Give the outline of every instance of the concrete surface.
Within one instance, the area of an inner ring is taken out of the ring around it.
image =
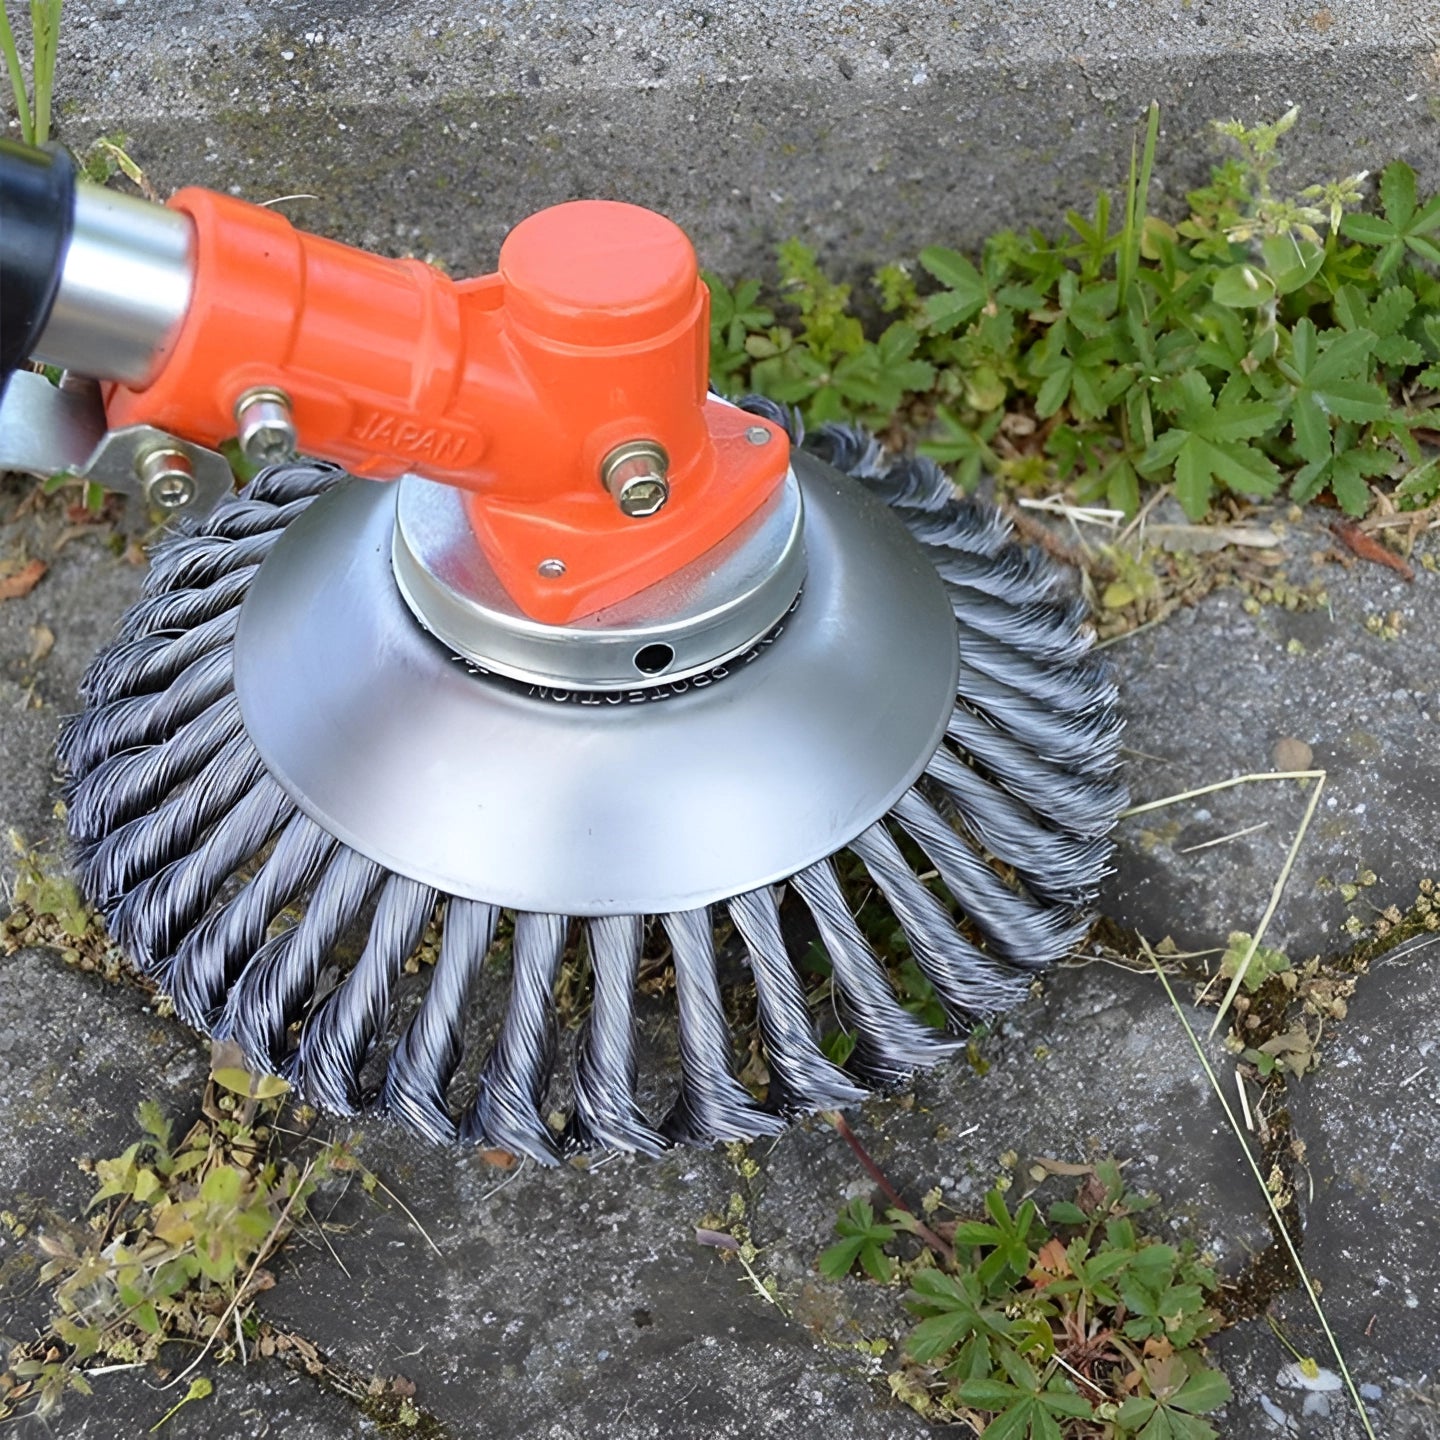
[[[1299,1191],[1305,1209],[1304,1260],[1322,1291],[1323,1305],[1358,1383],[1373,1387],[1372,1424],[1384,1440],[1420,1440],[1440,1434],[1440,1307],[1436,1306],[1435,1197],[1440,1191],[1440,1154],[1436,1148],[1436,1086],[1440,1076],[1440,972],[1431,953],[1380,964],[1358,992],[1346,1024],[1336,1032],[1320,1070],[1290,1091],[1294,1130],[1307,1141],[1308,1180]],[[1266,1440],[1280,1434],[1335,1440],[1358,1433],[1342,1392],[1303,1390],[1263,1321],[1254,1321],[1222,1337],[1216,1355],[1239,1391],[1254,1398],[1253,1408],[1224,1432],[1229,1440]],[[1276,1298],[1274,1313],[1291,1343],[1331,1371],[1325,1384],[1338,1378],[1323,1334],[1305,1297],[1293,1290]]]
[[[524,1169],[507,1178],[477,1160],[418,1150],[377,1127],[360,1154],[421,1217],[439,1255],[398,1210],[385,1215],[354,1190],[333,1218],[354,1228],[334,1242],[348,1278],[334,1265],[305,1263],[265,1300],[266,1314],[304,1334],[325,1334],[361,1371],[405,1369],[432,1411],[462,1435],[476,1420],[476,1395],[506,1397],[483,1417],[506,1436],[559,1440],[602,1434],[626,1440],[723,1435],[844,1435],[891,1440],[928,1433],[913,1413],[877,1405],[852,1342],[895,1334],[899,1315],[872,1286],[822,1281],[814,1266],[846,1198],[872,1190],[844,1143],[824,1125],[807,1124],[754,1151],[761,1173],[747,1184],[723,1154],[678,1154],[656,1164],[612,1160],[592,1174]],[[1238,1266],[1267,1239],[1254,1196],[1236,1170],[1233,1143],[1207,1107],[1187,1043],[1162,992],[1147,979],[1095,966],[1059,977],[1048,994],[1005,1023],[985,1052],[990,1067],[983,1076],[963,1062],[920,1083],[911,1102],[878,1100],[854,1117],[855,1128],[892,1180],[914,1199],[937,1183],[962,1210],[976,1205],[1011,1149],[1026,1163],[1039,1156],[1072,1159],[1118,1151],[1135,1158],[1127,1176],[1139,1188],[1163,1188],[1174,1200],[1167,1223]],[[740,1267],[695,1244],[693,1227],[743,1193],[760,1276],[777,1282],[780,1306],[761,1302]]]
[[[593,1172],[496,1172],[474,1155],[431,1152],[369,1125],[361,1155],[410,1208],[440,1254],[390,1200],[350,1187],[330,1217],[337,1261],[315,1245],[287,1250],[262,1308],[358,1375],[404,1373],[449,1434],[539,1439],[841,1434],[892,1440],[925,1432],[920,1420],[886,1401],[878,1367],[854,1342],[899,1333],[894,1297],[860,1282],[826,1283],[814,1268],[842,1201],[870,1189],[847,1149],[826,1128],[808,1124],[753,1152],[760,1172],[742,1180],[724,1154],[677,1154],[655,1164],[609,1161]],[[1271,934],[1297,957],[1343,950],[1345,913],[1410,900],[1422,875],[1440,870],[1434,759],[1440,581],[1422,569],[1412,586],[1377,566],[1330,567],[1330,611],[1247,615],[1230,591],[1112,648],[1128,712],[1133,787],[1139,800],[1269,766],[1277,739],[1303,739],[1331,779]],[[853,1122],[882,1165],[912,1197],[938,1183],[959,1209],[974,1205],[1010,1150],[1026,1160],[1128,1156],[1132,1182],[1162,1194],[1161,1224],[1209,1248],[1232,1276],[1270,1244],[1263,1208],[1165,997],[1149,978],[1093,964],[1061,971],[983,1044],[984,1074],[962,1061],[919,1082],[912,1097],[872,1101]],[[1358,1382],[1371,1388],[1378,1435],[1435,1437],[1440,1367],[1436,1262],[1440,944],[1362,976],[1348,1019],[1328,1027],[1319,1071],[1291,1087],[1289,1107],[1308,1159],[1298,1174],[1306,1255]],[[74,1161],[124,1147],[136,1101],[154,1095],[181,1124],[196,1107],[205,1049],[175,1022],[156,1019],[139,991],[75,972],[49,953],[26,952],[0,964],[0,1205],[46,1225],[80,1215],[87,1186]],[[41,555],[52,567],[30,596],[0,603],[0,824],[35,842],[55,837],[50,744],[86,659],[138,588],[140,572],[88,526],[66,542],[67,518],[54,501],[0,531],[0,556]],[[1291,781],[1253,786],[1123,823],[1119,870],[1103,901],[1111,917],[1184,943],[1211,944],[1257,920],[1306,798]],[[216,1369],[217,1399],[177,1415],[173,1434],[279,1434],[324,1440],[374,1431],[342,1395],[272,1366]],[[1225,1335],[1216,1349],[1238,1392],[1220,1429],[1239,1440],[1289,1434],[1348,1440],[1362,1433],[1345,1403],[1288,1386],[1287,1354],[1259,1318]],[[141,1376],[102,1377],[95,1401],[69,1400],[58,1434],[141,1435],[173,1403]],[[738,1267],[694,1242],[694,1226],[739,1193],[779,1306],[760,1298]],[[25,1243],[0,1237],[0,1332],[25,1336],[44,1317]],[[1333,1366],[1303,1295],[1280,1284],[1269,1305],[1293,1345]],[[1309,521],[1287,542],[1302,568],[1325,534]],[[1404,625],[1391,641],[1368,633],[1364,618],[1399,609]],[[663,1066],[670,1028],[648,1010],[642,1032]],[[1378,877],[1349,908],[1336,887],[1365,867]],[[1263,832],[1186,854],[1188,847],[1264,821]],[[12,516],[27,484],[0,486],[0,521]],[[38,626],[53,634],[53,648],[34,661]]]
[[[775,240],[798,233],[848,271],[938,242],[966,246],[999,224],[1044,223],[1124,177],[1134,119],[1152,96],[1165,111],[1152,205],[1171,206],[1221,152],[1206,130],[1212,117],[1271,118],[1300,103],[1283,178],[1297,186],[1404,157],[1440,187],[1440,21],[1425,0],[1282,4],[1272,0],[1085,0],[1066,6],[817,0],[791,5],[521,0],[478,6],[408,0],[68,0],[57,99],[60,135],[76,147],[118,130],[162,193],[192,181],[283,204],[296,223],[392,253],[435,255],[460,273],[490,267],[507,228],[535,207],[580,195],[612,195],[665,209],[693,233],[705,264],[733,275],[768,265]],[[423,1151],[371,1126],[362,1152],[440,1246],[438,1257],[398,1209],[352,1190],[338,1204],[335,1261],[314,1248],[289,1251],[264,1308],[358,1372],[405,1373],[449,1433],[539,1439],[838,1434],[901,1440],[926,1428],[892,1404],[854,1341],[897,1333],[894,1298],[860,1283],[825,1283],[813,1268],[842,1199],[869,1191],[845,1146],[813,1125],[756,1150],[760,1174],[743,1182],[723,1154],[505,1177],[470,1157]],[[1296,957],[1343,950],[1345,919],[1412,898],[1419,877],[1440,874],[1439,581],[1360,566],[1330,573],[1330,611],[1249,615],[1230,591],[1112,649],[1126,699],[1137,800],[1270,767],[1278,740],[1301,739],[1328,773],[1326,793],[1269,936]],[[984,1044],[985,1075],[962,1063],[859,1115],[856,1129],[910,1195],[939,1183],[960,1207],[974,1203],[1007,1152],[1072,1160],[1113,1150],[1164,1197],[1165,1222],[1215,1251],[1231,1275],[1270,1241],[1264,1214],[1167,1003],[1149,980],[1095,966],[1063,972]],[[1382,1436],[1440,1436],[1435,1082],[1440,945],[1363,977],[1346,1020],[1329,1028],[1319,1071],[1289,1088],[1295,1134],[1306,1142],[1303,1252]],[[88,1185],[75,1160],[124,1148],[136,1100],[156,1095],[180,1121],[197,1103],[204,1047],[142,999],[32,951],[0,963],[0,1206],[45,1225],[80,1216]],[[52,739],[83,666],[138,589],[141,574],[88,529],[62,544],[67,522],[54,506],[0,532],[0,559],[25,546],[51,566],[31,596],[0,603],[0,825],[33,842],[55,838]],[[1198,948],[1256,923],[1307,799],[1289,782],[1250,786],[1128,822],[1104,910],[1121,922]],[[334,1439],[378,1432],[343,1396],[271,1364],[216,1369],[214,1398],[181,1411],[163,1433]],[[1342,1397],[1295,1388],[1286,1352],[1258,1318],[1222,1336],[1216,1352],[1237,1388],[1222,1434],[1352,1440],[1361,1430]],[[114,1374],[68,1405],[53,1433],[99,1439],[144,1434],[174,1401],[145,1376]],[[739,1191],[781,1307],[760,1299],[739,1268],[693,1242],[693,1226]],[[25,1244],[0,1229],[0,1335],[23,1338],[44,1318]],[[1296,1348],[1333,1366],[1302,1293],[1280,1289],[1270,1310]],[[1405,625],[1393,641],[1366,632],[1365,617],[1398,609]],[[1338,889],[1367,869],[1379,878],[1353,902]],[[26,492],[11,481],[0,489],[0,523]],[[1189,849],[1264,821],[1264,830],[1205,849]]]
[[[1120,673],[1127,721],[1127,766],[1135,804],[1273,768],[1277,743],[1289,739],[1310,747],[1313,767],[1326,770],[1325,789],[1268,937],[1295,958],[1341,950],[1350,942],[1341,927],[1352,912],[1367,922],[1392,902],[1407,908],[1421,876],[1440,877],[1440,660],[1434,640],[1440,616],[1437,577],[1421,569],[1413,585],[1381,565],[1359,564],[1347,572],[1330,565],[1322,572],[1330,597],[1326,608],[1297,613],[1273,606],[1247,614],[1241,591],[1225,588],[1156,629],[1123,640],[1110,651]],[[1223,945],[1230,930],[1254,931],[1304,814],[1310,794],[1298,780],[1245,785],[1127,821],[1120,829],[1122,865],[1104,900],[1113,917],[1155,936],[1170,933],[1184,949]],[[1289,542],[1297,575],[1315,573],[1306,556],[1332,544],[1323,527],[1311,519]],[[1366,620],[1395,613],[1402,620],[1399,637],[1389,640],[1366,629]],[[1349,904],[1340,888],[1369,870],[1378,878]],[[1220,845],[1206,843],[1262,823],[1266,828]]]
[[[1068,205],[1088,210],[1095,187],[1124,181],[1135,119],[1153,97],[1165,114],[1152,204],[1172,206],[1221,151],[1207,128],[1213,118],[1273,119],[1297,102],[1303,119],[1286,144],[1287,178],[1297,187],[1407,157],[1432,187],[1440,183],[1440,24],[1428,0],[1083,0],[1063,6],[945,0],[664,0],[491,0],[69,0],[61,46],[57,109],[62,137],[82,150],[98,132],[129,134],[132,152],[162,192],[196,182],[261,200],[301,194],[283,207],[298,224],[385,250],[437,255],[460,272],[492,267],[502,234],[532,209],[569,198],[607,195],[666,210],[693,233],[705,264],[732,275],[770,264],[775,240],[800,234],[848,271],[907,255],[930,243],[972,244],[1000,224],[1056,224]]]

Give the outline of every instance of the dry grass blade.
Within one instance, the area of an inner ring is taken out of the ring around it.
[[[387,1195],[405,1215],[437,1257],[444,1258],[443,1252],[428,1233],[413,1212],[379,1177],[375,1175],[374,1184]]]
[[[1226,844],[1268,828],[1270,821],[1262,821],[1255,824],[1197,844],[1177,849],[1175,854],[1189,854]]]
[[[1061,516],[1067,519],[1111,529],[1115,528],[1125,520],[1125,512],[1121,510],[1088,506],[1079,506],[1068,503],[1060,496],[1048,496],[1043,498],[1021,497],[1015,502],[1024,509]]]
[[[1248,774],[1176,794],[1129,808],[1119,816],[1124,819],[1248,783],[1293,779],[1314,780],[1316,784],[1279,875],[1273,885],[1269,901],[1242,960],[1222,1000],[1209,1033],[1212,1037],[1218,1030],[1243,982],[1249,966],[1274,915],[1306,834],[1314,816],[1327,776],[1325,770],[1296,770]]]
[[[1141,943],[1189,1039],[1213,1092],[1220,1103],[1256,1183],[1265,1199],[1277,1232],[1300,1279],[1321,1326],[1367,1436],[1371,1440],[1377,1440],[1371,1421],[1313,1285],[1272,1195],[1258,1166],[1216,1074],[1163,969],[1148,943],[1142,939]]]

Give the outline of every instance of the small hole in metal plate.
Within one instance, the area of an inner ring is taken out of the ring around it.
[[[672,646],[661,643],[655,643],[643,647],[634,655],[634,665],[639,672],[646,675],[660,675],[673,663],[675,656]]]

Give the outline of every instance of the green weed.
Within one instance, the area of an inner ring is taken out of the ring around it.
[[[51,105],[56,67],[62,0],[30,0],[32,47],[31,84],[27,89],[24,72],[4,2],[0,0],[0,50],[3,54],[23,140],[28,144],[40,146],[46,144],[50,135]]]
[[[90,1370],[154,1363],[172,1342],[186,1351],[189,1364],[181,1380],[207,1355],[219,1360],[242,1359],[254,1347],[271,1354],[283,1348],[254,1315],[253,1300],[275,1281],[264,1265],[308,1217],[308,1203],[322,1181],[339,1172],[358,1172],[368,1189],[377,1184],[341,1145],[319,1146],[303,1164],[279,1151],[275,1123],[287,1087],[282,1080],[251,1076],[220,1056],[212,1073],[201,1117],[177,1140],[170,1120],[152,1100],[136,1110],[141,1136],[119,1155],[86,1164],[96,1183],[86,1225],[49,1225],[36,1241],[44,1259],[39,1282],[51,1290],[54,1306],[47,1334],[12,1351],[0,1379],[0,1418],[23,1413],[52,1414],[67,1391],[91,1394]],[[208,1396],[211,1382],[198,1379],[180,1404]]]
[[[877,1223],[868,1204],[854,1200],[842,1211],[836,1227],[842,1238],[822,1255],[819,1268],[832,1279],[844,1278],[856,1264],[878,1283],[908,1282],[904,1303],[916,1321],[905,1342],[905,1362],[890,1378],[891,1392],[931,1420],[964,1421],[998,1440],[1069,1440],[1102,1434],[1112,1440],[1213,1440],[1217,1433],[1204,1417],[1230,1400],[1229,1383],[1206,1359],[1202,1341],[1224,1323],[1211,1303],[1220,1282],[1189,1245],[1169,1245],[1142,1233],[1134,1219],[1155,1202],[1128,1189],[1114,1160],[1088,1168],[1074,1200],[1053,1203],[1044,1217],[1031,1198],[1011,1209],[1000,1187],[986,1194],[984,1218],[946,1224],[934,1218],[939,1206],[927,1196],[928,1223],[903,1208],[889,1210],[886,1223]],[[929,1248],[904,1262],[892,1253],[898,1232],[923,1236]]]
[[[1282,138],[1297,120],[1295,110],[1268,126],[1218,125],[1239,152],[1188,198],[1188,215],[1175,227],[1146,212],[1159,113],[1152,107],[1119,205],[1102,192],[1089,216],[1071,211],[1060,241],[1033,230],[992,234],[975,258],[932,245],[911,263],[885,265],[861,298],[827,276],[813,252],[797,239],[780,246],[777,290],[748,279],[732,288],[711,275],[713,382],[731,394],[754,390],[799,408],[808,424],[853,420],[918,442],[968,489],[988,470],[1010,485],[1067,485],[1077,500],[1135,514],[1145,487],[1170,483],[1191,519],[1200,519],[1225,495],[1261,500],[1284,492],[1302,504],[1327,492],[1349,514],[1365,512],[1373,484],[1389,480],[1401,508],[1422,508],[1440,498],[1440,465],[1423,454],[1440,388],[1440,199],[1419,196],[1412,168],[1396,161],[1380,175],[1377,209],[1366,211],[1365,174],[1281,193],[1276,184]]]

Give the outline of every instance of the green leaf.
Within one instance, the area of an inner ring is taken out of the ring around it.
[[[243,1192],[245,1181],[245,1175],[235,1166],[222,1164],[214,1167],[205,1175],[200,1188],[200,1198],[211,1205],[233,1206],[238,1202]]]
[[[213,1393],[212,1381],[204,1377],[197,1377],[191,1381],[186,1394],[151,1427],[149,1433],[153,1434],[160,1429],[186,1404],[206,1398]]]
[[[1355,422],[1383,420],[1391,410],[1385,390],[1369,380],[1370,358],[1377,337],[1366,329],[1318,332],[1308,316],[1297,323],[1292,334],[1292,359],[1279,367],[1295,387],[1291,410],[1292,427],[1297,449],[1308,462],[1322,462],[1330,455],[1332,417]]]
[[[1198,1371],[1188,1379],[1177,1394],[1168,1402],[1170,1406],[1194,1414],[1204,1414],[1222,1407],[1232,1399],[1233,1393],[1229,1382],[1221,1372],[1207,1368]]]
[[[275,1075],[257,1075],[237,1067],[220,1067],[213,1071],[211,1077],[215,1083],[224,1089],[242,1096],[264,1100],[275,1098],[288,1092],[290,1087],[287,1081]]]
[[[1248,264],[1240,264],[1223,269],[1216,276],[1212,290],[1213,297],[1217,303],[1232,308],[1253,308],[1267,304],[1274,299],[1277,291],[1276,282],[1262,270]]]
[[[1360,213],[1347,215],[1342,223],[1342,231],[1347,237],[1369,245],[1384,245],[1395,237],[1395,227],[1385,219],[1371,214]]]
[[[898,409],[902,392],[922,392],[930,389],[935,379],[935,368],[928,361],[914,357],[920,342],[920,336],[913,326],[896,321],[883,332],[875,346],[875,363],[880,372],[881,383],[877,388],[882,394],[881,403]]]
[[[1153,474],[1173,465],[1177,497],[1192,520],[1203,518],[1216,481],[1239,494],[1262,496],[1273,493],[1282,478],[1273,460],[1245,442],[1266,432],[1279,421],[1283,412],[1273,403],[1236,400],[1223,393],[1217,403],[1203,374],[1192,369],[1163,387],[1162,407],[1175,417],[1175,425],[1148,448],[1136,467],[1142,474]]]
[[[1000,1244],[1005,1238],[1003,1232],[992,1225],[976,1221],[966,1221],[957,1225],[954,1236],[954,1243],[963,1246],[994,1246]]]
[[[1396,487],[1394,496],[1403,502],[1401,509],[1421,508],[1440,496],[1440,459],[1432,459],[1410,470]]]
[[[868,1275],[881,1283],[888,1283],[893,1273],[889,1257],[884,1254],[883,1245],[894,1238],[896,1231],[893,1226],[876,1222],[871,1204],[856,1198],[840,1211],[835,1228],[845,1238],[822,1253],[819,1263],[821,1271],[829,1278],[838,1280],[848,1274],[857,1260]]]
[[[940,333],[947,333],[977,313],[987,301],[988,293],[984,281],[972,263],[958,252],[942,247],[928,247],[919,254],[919,263],[947,289],[927,297],[923,307],[924,316],[930,328]]]
[[[1417,340],[1403,332],[1417,303],[1416,292],[1407,285],[1393,285],[1385,290],[1370,305],[1357,285],[1345,284],[1340,287],[1335,296],[1335,316],[1347,331],[1370,330],[1376,338],[1373,348],[1374,358],[1381,364],[1403,366],[1420,364],[1425,359],[1425,351]],[[1429,322],[1436,317],[1425,317],[1422,327],[1428,338]]]
[[[156,1140],[162,1148],[168,1147],[172,1131],[171,1124],[158,1103],[153,1098],[140,1101],[136,1108],[136,1118],[142,1129]]]
[[[1281,235],[1264,237],[1259,244],[1265,261],[1266,271],[1280,294],[1289,294],[1301,288],[1319,272],[1325,258],[1324,248],[1287,233]]]
[[[958,1306],[967,1306],[973,1303],[973,1295],[959,1279],[934,1269],[921,1269],[914,1275],[907,1301],[914,1308],[954,1308]]]
[[[870,1278],[882,1284],[888,1284],[892,1277],[893,1271],[890,1259],[878,1245],[868,1241],[862,1248],[859,1256],[862,1268]]]
[[[967,425],[945,406],[938,406],[936,413],[937,434],[916,446],[920,453],[940,462],[955,465],[955,481],[964,490],[973,490],[978,484],[983,466],[993,459],[989,443],[1004,418],[1004,412],[997,409],[975,426]]]
[[[955,1311],[926,1318],[912,1332],[907,1343],[908,1352],[917,1361],[924,1362],[952,1349],[976,1331],[973,1314],[969,1312]]]
[[[1026,1398],[1026,1392],[1012,1384],[988,1378],[978,1378],[964,1381],[958,1388],[957,1393],[960,1399],[982,1410],[998,1411],[1006,1409],[1016,1400]]]
[[[1042,1402],[1051,1413],[1069,1418],[1090,1418],[1093,1413],[1093,1405],[1081,1395],[1065,1387],[1066,1383],[1057,1376],[1040,1395]]]
[[[838,1242],[822,1252],[819,1261],[819,1269],[828,1279],[837,1280],[844,1278],[851,1270],[865,1243],[864,1239],[851,1237]]]
[[[1116,1420],[1128,1429],[1137,1430],[1151,1418],[1159,1407],[1155,1400],[1144,1396],[1131,1396],[1121,1404],[1116,1415]]]
[[[146,1168],[138,1171],[132,1190],[132,1197],[138,1204],[147,1204],[158,1195],[163,1193],[163,1186],[153,1170]]]
[[[1388,166],[1382,174],[1379,188],[1387,219],[1398,228],[1406,228],[1415,212],[1417,192],[1416,177],[1412,168],[1406,163],[1397,161]]]
[[[1370,492],[1366,477],[1387,474],[1394,463],[1393,457],[1383,451],[1356,449],[1336,454],[1329,463],[1328,483],[1339,504],[1347,514],[1357,517],[1364,515],[1370,504]]]
[[[1372,265],[1375,275],[1383,280],[1396,269],[1406,250],[1431,263],[1440,262],[1440,248],[1425,237],[1440,224],[1440,196],[1433,197],[1418,211],[1415,172],[1401,160],[1386,167],[1380,182],[1380,193],[1385,212],[1383,217],[1367,214],[1347,214],[1342,224],[1342,234],[1380,251]]]
[[[1051,1205],[1048,1212],[1048,1217],[1051,1223],[1057,1225],[1085,1225],[1089,1218],[1076,1203],[1068,1201],[1059,1201]]]

